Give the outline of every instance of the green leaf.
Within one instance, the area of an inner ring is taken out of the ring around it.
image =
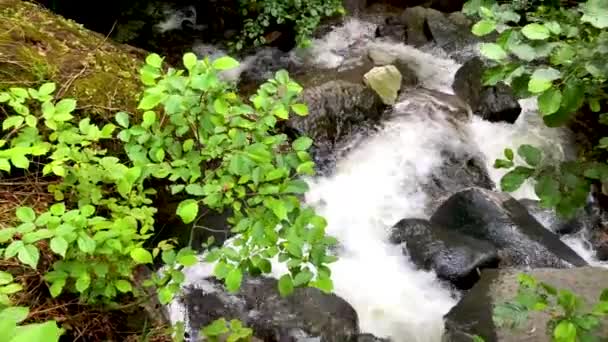
[[[59,121],[66,121],[64,116],[62,115],[68,114],[74,111],[76,107],[76,100],[72,99],[61,99],[55,106],[55,112],[54,119],[58,120],[57,119],[58,114],[63,116],[59,119],[63,119]]]
[[[67,249],[68,247],[68,243],[64,238],[60,236],[55,236],[57,237],[52,238],[50,242],[50,247],[53,252],[60,255],[65,258]]]
[[[61,294],[66,283],[66,278],[62,278],[64,279],[58,279],[54,280],[49,288],[50,293],[53,298],[55,298]]]
[[[9,272],[0,271],[0,285],[4,285],[8,284],[12,282],[14,278],[13,278],[12,274],[8,273]]]
[[[538,97],[538,107],[543,115],[550,115],[558,111],[561,105],[562,98],[562,94],[560,90],[554,88],[550,88]]]
[[[177,215],[181,218],[184,223],[189,223],[193,222],[196,218],[198,214],[199,207],[197,201],[193,199],[188,199],[179,203],[177,210]]]
[[[308,284],[309,281],[312,280],[313,276],[314,276],[313,273],[307,270],[301,270],[295,277],[293,282],[296,287]]]
[[[173,299],[175,295],[175,292],[169,287],[162,287],[158,292],[158,294],[159,302],[163,305],[169,304]]]
[[[529,39],[534,40],[543,40],[549,38],[550,34],[550,32],[544,25],[536,23],[532,23],[523,27],[521,31],[523,35]]]
[[[274,198],[266,198],[268,199],[264,200],[264,205],[269,209],[275,214],[275,216],[281,220],[287,220],[287,214],[288,212],[284,202],[280,200],[278,200]]]
[[[114,285],[119,292],[126,293],[132,291],[132,286],[130,282],[126,280],[122,279],[115,281]]]
[[[539,165],[541,160],[542,154],[540,150],[528,144],[522,144],[518,149],[518,153],[524,160],[529,166],[535,167]]]
[[[16,211],[16,217],[22,222],[34,222],[36,218],[36,215],[33,209],[29,207],[19,207]]]
[[[44,96],[52,94],[55,90],[56,89],[56,85],[53,83],[49,83],[46,83],[41,86],[38,91],[39,96]]]
[[[15,322],[15,323],[19,323],[25,320],[29,314],[29,308],[25,307],[8,307],[0,310],[0,321],[7,320],[11,320]],[[8,340],[12,342],[14,340]]]
[[[292,145],[293,149],[297,151],[303,151],[307,150],[312,146],[313,140],[308,137],[302,136],[304,137],[300,137],[293,142]]]
[[[278,286],[279,292],[281,296],[285,297],[293,293],[294,287],[294,285],[291,276],[288,274],[284,274],[286,275],[281,276],[278,282]]]
[[[308,185],[305,181],[301,180],[291,180],[287,185],[284,191],[286,193],[304,194],[305,193],[309,190],[309,186]]]
[[[330,293],[333,289],[333,284],[332,280],[328,277],[324,276],[318,276],[318,279],[317,279],[311,283],[312,286],[319,289],[325,293]]]
[[[90,275],[88,273],[84,273],[80,275],[76,281],[75,286],[77,291],[81,293],[82,293],[88,289],[90,285],[91,281]]]
[[[4,120],[2,124],[2,128],[3,130],[7,130],[13,127],[18,127],[22,125],[24,121],[24,117],[22,116],[10,116]]]
[[[142,126],[145,127],[149,127],[153,125],[156,121],[156,113],[153,111],[145,111],[143,115],[143,119]]]
[[[528,90],[533,93],[540,93],[545,91],[551,87],[553,81],[558,79],[562,76],[558,70],[551,68],[539,68],[534,71],[528,84]]]
[[[489,20],[485,19],[476,23],[472,28],[472,33],[478,36],[484,36],[492,32],[496,29],[496,22],[492,20]]]
[[[36,269],[39,260],[40,254],[38,249],[33,245],[24,245],[24,247],[20,249],[18,255],[18,259],[23,263],[29,266],[34,269]]]
[[[0,170],[7,171],[5,172],[10,172],[11,167],[10,164],[7,159],[3,158],[0,158]]]
[[[191,71],[196,65],[198,61],[198,59],[196,55],[194,53],[188,52],[183,55],[183,64],[186,68],[187,70]]]
[[[12,163],[15,167],[23,169],[27,169],[29,166],[29,160],[25,155],[16,153],[16,154],[11,155],[10,159]]]
[[[518,166],[513,170],[504,175],[501,180],[501,190],[507,192],[511,192],[515,191],[533,174],[534,170],[526,167]]]
[[[96,248],[96,244],[95,240],[90,237],[90,236],[83,232],[82,232],[78,234],[77,242],[78,248],[83,252],[89,254],[95,253],[94,252]]]
[[[527,44],[513,44],[509,46],[509,50],[516,56],[520,59],[527,61],[531,61],[535,59],[536,57],[536,52],[534,48]]]
[[[145,249],[140,247],[136,248],[134,248],[130,253],[131,258],[137,263],[140,264],[145,264],[152,263],[153,259],[151,253]]]
[[[22,290],[23,288],[21,284],[14,283],[4,286],[0,287],[0,294],[6,295],[10,295],[18,292]]]
[[[138,109],[147,110],[153,109],[155,107],[163,100],[163,94],[146,94],[141,100],[138,106]]]
[[[306,104],[300,103],[295,103],[297,104],[292,104],[291,107],[292,111],[297,115],[302,116],[306,116],[309,114],[309,110]]]
[[[559,182],[548,175],[543,175],[537,179],[535,186],[535,192],[540,199],[543,207],[551,208],[555,207],[559,203],[561,199],[561,195],[559,186]]]
[[[506,58],[508,56],[504,49],[499,45],[494,43],[482,43],[480,46],[480,51],[483,56],[489,59],[494,60],[502,60]]]
[[[214,69],[221,70],[227,70],[235,68],[239,66],[239,62],[231,57],[225,56],[217,59],[213,61],[212,65]]]
[[[599,29],[604,29],[608,27],[608,2],[605,0],[589,0],[581,5],[583,13],[583,15],[580,21],[589,23]]]
[[[210,324],[205,327],[201,330],[202,334],[207,337],[219,337],[229,332],[229,328],[228,328],[226,320],[223,318],[221,318],[214,321]]]
[[[494,164],[493,167],[496,168],[504,168],[509,169],[513,167],[514,165],[513,161],[501,159],[496,159]]]
[[[240,269],[235,267],[227,274],[225,281],[227,290],[232,293],[233,293],[237,292],[240,288],[242,280],[242,273]]]
[[[512,149],[508,148],[507,147],[504,151],[504,154],[506,158],[510,161],[513,161],[514,159],[514,153]]]
[[[557,325],[554,330],[553,335],[557,342],[572,342],[576,341],[576,337],[577,331],[576,326],[572,322],[565,320],[561,320]]]
[[[314,167],[315,165],[313,161],[309,161],[301,164],[296,168],[297,173],[299,174],[314,175],[315,171],[314,172]]]
[[[154,53],[150,54],[146,57],[146,64],[158,69],[162,66],[162,62],[163,60],[158,54]]]
[[[17,255],[18,252],[23,248],[24,248],[24,244],[23,241],[17,240],[15,241],[14,241],[5,249],[4,253],[4,257],[7,258],[11,258]]]

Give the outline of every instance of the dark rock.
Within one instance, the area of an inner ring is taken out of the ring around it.
[[[496,267],[499,261],[498,252],[491,243],[477,239],[437,225],[423,219],[403,219],[392,228],[390,242],[403,245],[404,251],[418,267],[428,270],[433,269],[440,278],[449,281],[460,289],[469,289],[475,284],[479,277],[479,270],[488,267]]]
[[[448,13],[461,11],[466,0],[433,0],[431,6],[432,8],[445,13]]]
[[[441,151],[442,159],[442,165],[433,171],[429,180],[423,187],[426,193],[432,198],[433,202],[429,204],[430,209],[434,210],[440,205],[439,201],[458,192],[471,187],[477,187],[490,190],[496,186],[489,176],[483,161],[476,155],[467,151],[462,151],[457,154],[454,152],[446,149]]]
[[[431,222],[473,237],[491,242],[500,251],[501,265],[540,267],[554,267],[583,266],[588,265],[580,256],[560,240],[558,236],[543,227],[519,202],[508,195],[479,188],[470,188],[452,196],[442,204],[432,217]]]
[[[357,314],[353,308],[344,300],[332,294],[328,295],[315,288],[298,288],[290,296],[282,297],[278,294],[276,278],[245,278],[238,293],[234,294],[228,293],[220,282],[213,277],[197,282],[198,287],[187,287],[181,299],[186,309],[185,316],[190,336],[196,340],[196,332],[218,318],[239,319],[247,326],[253,329],[255,336],[265,342],[294,342],[309,338],[318,338],[322,341],[335,342],[354,341],[359,334]]]
[[[375,35],[378,38],[389,38],[397,42],[405,42],[406,38],[406,28],[404,24],[400,22],[399,18],[393,17],[388,17],[383,24],[379,25],[376,30]]]
[[[417,47],[419,47],[430,42],[433,39],[429,32],[425,32],[425,26],[428,9],[420,6],[408,8],[400,15],[400,22],[406,25],[407,44]]]
[[[458,25],[458,23],[453,21],[444,13],[431,9],[427,9],[425,24],[424,29],[434,42],[446,52],[451,53],[462,49],[479,41],[477,37],[472,34],[469,27]]]
[[[309,115],[304,117],[294,116],[287,123],[287,128],[293,130],[298,134],[310,136],[315,143],[314,149],[315,158],[322,164],[328,160],[337,145],[366,127],[373,126],[379,122],[385,107],[376,93],[362,84],[353,83],[342,81],[332,81],[316,86],[305,88],[301,99],[309,106]]]
[[[343,1],[343,6],[346,11],[347,14],[351,16],[357,16],[366,8],[367,4],[367,0],[347,0]]]
[[[584,219],[592,219],[587,216],[584,210],[581,210],[581,213],[573,218],[569,219],[562,217],[556,213],[554,209],[541,207],[540,202],[535,200],[527,199],[518,200],[536,220],[542,224],[548,229],[553,232],[560,235],[577,233],[586,227],[590,223]]]
[[[454,82],[452,87],[456,95],[468,103],[473,113],[490,122],[497,122],[502,121],[510,123],[514,123],[521,112],[521,107],[517,101],[511,89],[504,84],[500,83],[495,86],[483,86],[482,79],[485,68],[483,62],[480,58],[476,57],[466,62],[456,73]]]
[[[493,306],[513,299],[516,295],[519,284],[518,276],[522,271],[510,269],[492,270],[487,269],[482,272],[481,279],[460,301],[445,317],[445,329],[443,341],[448,342],[471,342],[474,335],[480,336],[487,342],[549,341],[551,333],[547,331],[547,323],[551,317],[549,311],[540,312],[536,311],[531,312],[529,319],[525,320],[522,326],[516,329],[495,326],[492,317]],[[589,305],[595,303],[608,281],[608,270],[602,268],[586,267],[567,269],[535,269],[525,272],[540,280],[560,289],[567,289],[583,297]],[[605,325],[599,332],[599,336],[608,336],[608,330]]]

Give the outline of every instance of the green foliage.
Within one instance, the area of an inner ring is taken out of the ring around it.
[[[209,342],[218,342],[222,341],[231,342],[246,342],[250,341],[253,333],[252,329],[243,326],[241,321],[234,319],[228,322],[223,318],[216,320],[207,326],[201,329],[200,334],[205,337]]]
[[[520,286],[515,298],[511,301],[495,306],[493,318],[497,325],[514,329],[520,327],[527,319],[530,311],[544,311],[550,316],[547,326],[547,331],[554,342],[597,341],[601,340],[597,333],[602,321],[608,313],[608,290],[603,292],[591,309],[585,309],[584,299],[565,289],[558,289],[546,283],[538,281],[529,275],[523,274],[518,276]]]
[[[58,327],[56,321],[48,321],[43,323],[31,324],[19,324],[27,318],[30,310],[26,307],[8,307],[2,308],[0,305],[0,330],[2,334],[0,341],[13,342],[28,342],[32,341],[47,342],[55,342],[59,341],[59,337],[63,334],[63,330]]]
[[[295,30],[297,46],[304,47],[310,45],[310,37],[323,18],[337,14],[344,14],[344,10],[341,1],[337,0],[285,1],[287,0],[264,0],[260,1],[252,0],[239,0],[241,11],[243,15],[248,17],[244,21],[243,30],[238,40],[233,43],[233,48],[239,50],[251,44],[255,46],[266,44],[265,34],[275,25],[287,25],[291,27]]]
[[[608,4],[602,0],[587,1],[575,7],[563,7],[558,3],[553,6],[539,5],[525,1],[517,1],[505,4],[499,4],[491,0],[476,0],[468,2],[464,9],[465,13],[479,17],[480,21],[473,26],[473,33],[481,37],[496,32],[497,36],[496,42],[482,44],[480,51],[492,65],[484,76],[484,84],[489,85],[504,82],[511,85],[515,93],[522,98],[536,96],[539,111],[547,125],[553,127],[562,125],[570,121],[583,106],[587,105],[592,112],[599,112],[607,97],[608,66],[601,61],[608,59]],[[567,216],[572,215],[584,204],[592,182],[597,181],[604,183],[608,178],[606,163],[559,162],[545,160],[541,163],[539,150],[530,146],[525,146],[518,151],[526,166],[516,165],[512,159],[500,159],[495,162],[495,167],[511,169],[500,182],[503,191],[516,191],[529,177],[536,181],[536,192],[545,207],[556,207],[559,213]],[[602,139],[598,148],[607,147]],[[606,122],[600,114],[598,121]]]
[[[224,280],[229,291],[238,291],[244,274],[271,273],[271,258],[288,264],[290,284],[280,281],[280,295],[288,295],[296,286],[315,286],[324,291],[332,291],[328,263],[336,260],[327,251],[337,240],[325,235],[326,221],[300,202],[300,197],[308,188],[300,176],[314,174],[314,164],[308,151],[312,144],[312,139],[301,137],[289,145],[286,135],[274,133],[278,120],[287,120],[290,114],[307,115],[306,105],[294,101],[303,89],[281,70],[247,101],[242,100],[233,85],[222,80],[218,72],[239,66],[231,57],[199,60],[189,52],[182,60],[187,71],[163,68],[163,59],[155,53],[148,56],[140,74],[146,88],[139,103],[142,115],[120,112],[115,115],[116,124],[95,125],[89,118],[77,120],[74,114],[77,104],[73,99],[54,100],[55,84],[47,83],[36,89],[12,88],[0,94],[0,100],[14,111],[2,123],[5,134],[0,142],[0,169],[7,173],[17,169],[27,170],[41,161],[42,175],[58,179],[47,188],[56,201],[40,214],[27,206],[16,209],[17,226],[0,229],[0,254],[5,258],[15,258],[28,267],[38,269],[42,246],[48,246],[54,255],[51,269],[44,276],[53,298],[65,292],[77,293],[84,302],[114,305],[122,294],[145,295],[134,279],[135,267],[161,259],[165,267],[143,283],[143,287],[155,287],[160,303],[169,303],[179,291],[185,277],[181,269],[199,262],[190,246],[177,251],[171,240],[161,242],[149,249],[143,245],[153,236],[155,208],[151,206],[156,191],[151,185],[163,180],[174,194],[184,198],[175,212],[185,223],[199,223],[201,204],[213,210],[230,212],[233,237],[228,245],[209,249],[205,256],[207,261],[216,263],[214,275]],[[2,271],[0,275],[0,305],[10,306],[10,295],[21,290],[21,285],[13,283],[12,275]],[[103,146],[116,138],[123,143],[126,160],[109,155]],[[231,321],[229,327],[234,341],[247,339],[250,331]],[[50,338],[60,334],[53,321],[36,326]],[[18,322],[1,322],[12,326]]]

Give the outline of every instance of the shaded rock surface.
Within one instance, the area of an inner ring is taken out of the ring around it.
[[[518,329],[500,328],[496,327],[492,319],[492,306],[513,299],[516,295],[519,283],[517,277],[523,271],[512,269],[503,269],[499,270],[484,270],[480,280],[445,317],[446,328],[442,342],[470,342],[473,335],[478,335],[488,342],[516,342],[523,341],[536,342],[551,341],[545,327],[550,318],[549,314],[541,312],[532,312],[530,318]],[[608,270],[602,268],[586,267],[566,269],[535,269],[524,272],[559,289],[567,289],[581,295],[588,303],[595,303],[608,282]],[[600,331],[600,336],[608,336],[608,330],[605,325]]]
[[[187,326],[191,332],[195,332],[218,318],[239,319],[254,331],[255,336],[265,342],[293,342],[316,338],[322,341],[332,342],[357,341],[359,334],[357,314],[347,302],[337,296],[324,294],[316,288],[297,288],[292,295],[285,297],[280,296],[277,289],[277,280],[272,278],[245,278],[238,294],[229,294],[220,282],[212,278],[197,282],[198,286],[186,288],[181,300],[185,305]],[[191,336],[193,342],[197,336]]]
[[[498,122],[502,121],[510,123],[514,123],[521,112],[521,108],[510,88],[504,84],[500,83],[495,86],[484,86],[482,79],[485,68],[483,61],[479,58],[475,57],[466,62],[456,73],[453,85],[453,89],[456,95],[468,103],[473,113],[488,121],[494,122]]]
[[[501,261],[501,266],[560,267],[577,266],[585,266],[587,263],[553,233],[543,227],[519,202],[508,195],[479,188],[470,188],[452,196],[440,206],[432,217],[431,222],[473,237],[491,242],[500,251]]]
[[[402,75],[396,67],[392,65],[384,65],[386,66],[375,67],[363,76],[365,84],[377,93],[385,105],[393,105],[397,98],[398,93],[401,87]]]
[[[379,66],[394,65],[401,74],[402,78],[401,87],[410,87],[414,86],[418,84],[418,79],[417,75],[408,65],[408,64],[401,60],[396,55],[389,52],[377,49],[369,49],[368,55],[374,65]]]
[[[540,202],[535,200],[527,199],[518,200],[536,220],[542,224],[548,229],[553,232],[560,235],[577,233],[593,223],[589,221],[593,219],[583,210],[573,218],[568,219],[560,216],[551,208],[545,208],[541,207]]]
[[[314,156],[321,165],[328,163],[336,146],[358,132],[378,123],[385,108],[380,98],[373,91],[362,84],[360,84],[337,80],[306,88],[303,93],[302,100],[309,106],[309,115],[304,117],[293,116],[286,124],[287,128],[293,130],[300,135],[306,135],[312,138],[314,142]]]
[[[478,270],[488,267],[497,267],[499,260],[498,251],[491,243],[468,236],[421,219],[403,219],[392,228],[390,242],[403,245],[403,250],[418,267],[428,270],[433,269],[440,278],[449,281],[461,289],[470,289],[478,279]]]

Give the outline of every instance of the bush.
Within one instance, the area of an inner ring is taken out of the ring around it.
[[[314,174],[314,164],[308,152],[313,140],[303,136],[289,144],[285,135],[273,131],[278,120],[287,120],[290,114],[307,115],[306,105],[294,102],[302,89],[283,71],[261,86],[248,102],[242,100],[232,85],[222,80],[220,72],[236,67],[238,62],[229,57],[199,60],[190,52],[182,57],[186,70],[164,69],[162,57],[149,54],[141,71],[141,79],[146,88],[139,104],[143,114],[116,113],[115,122],[99,126],[86,117],[78,120],[75,115],[77,104],[73,99],[54,100],[55,84],[47,83],[38,88],[12,88],[0,94],[0,103],[6,103],[12,111],[3,121],[2,128],[6,133],[0,143],[0,170],[10,175],[25,171],[38,172],[52,181],[48,188],[55,200],[42,214],[25,205],[15,211],[17,225],[0,229],[0,252],[5,259],[14,258],[36,271],[42,253],[51,253],[52,265],[44,276],[51,296],[56,297],[65,292],[79,295],[82,302],[114,305],[128,294],[145,299],[145,291],[133,280],[136,267],[161,259],[165,267],[142,284],[146,287],[154,287],[162,304],[168,304],[179,291],[184,278],[181,268],[196,264],[198,258],[189,246],[178,251],[172,240],[162,241],[150,249],[143,247],[154,235],[154,180],[168,180],[172,194],[184,193],[186,197],[177,207],[177,214],[186,224],[198,221],[200,203],[219,211],[230,209],[233,237],[228,245],[207,250],[206,261],[216,262],[215,275],[224,280],[229,291],[238,291],[244,273],[269,273],[274,256],[286,263],[290,272],[279,279],[279,292],[287,296],[296,286],[313,286],[331,292],[330,272],[326,265],[336,259],[327,252],[336,240],[325,235],[325,220],[300,202],[300,197],[308,188],[299,176]],[[27,308],[12,306],[9,296],[22,289],[10,273],[0,272],[0,327],[10,327],[16,334],[11,341],[21,341],[20,333],[34,329],[47,341],[55,341],[61,333],[54,322],[17,327],[27,316]],[[127,159],[110,155],[104,146],[117,139],[122,142]],[[238,335],[248,331],[238,325],[230,323]]]

